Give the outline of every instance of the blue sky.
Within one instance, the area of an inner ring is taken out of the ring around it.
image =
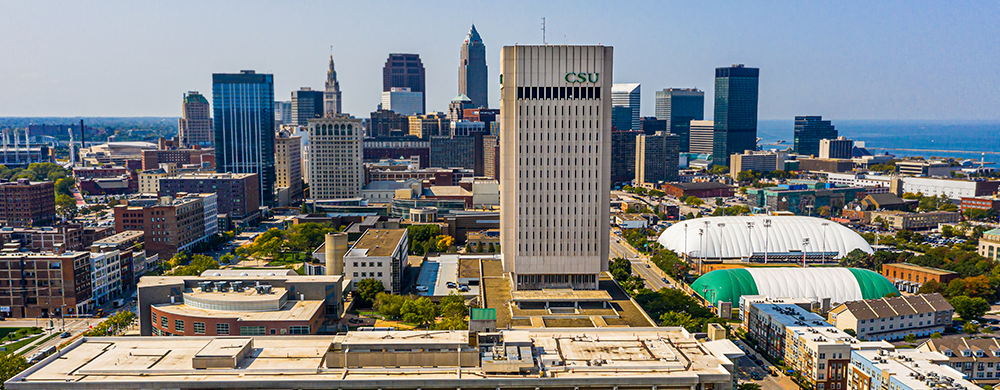
[[[1000,1],[931,2],[919,1],[752,2],[572,1],[339,2],[335,1],[164,1],[158,2],[72,1],[0,1],[0,116],[179,116],[182,93],[192,89],[211,94],[211,73],[253,69],[274,74],[276,99],[289,100],[291,91],[304,86],[322,89],[331,44],[345,101],[343,110],[363,118],[380,102],[382,66],[389,52],[419,53],[427,70],[428,110],[443,110],[457,93],[459,46],[473,21],[486,42],[493,106],[498,106],[499,51],[504,44],[541,44],[540,18],[546,17],[549,44],[600,44],[615,46],[615,82],[642,82],[642,115],[653,115],[653,92],[666,87],[696,87],[705,90],[710,117],[715,67],[738,63],[761,68],[759,118],[788,119],[795,115],[821,115],[830,119],[959,119],[1000,120]]]

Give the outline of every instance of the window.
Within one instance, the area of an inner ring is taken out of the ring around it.
[[[194,333],[197,334],[205,334],[205,323],[201,322],[194,322],[193,325]]]
[[[185,325],[183,320],[176,320],[175,318],[174,322],[175,330],[183,332],[185,329]]]
[[[167,329],[169,325],[168,324],[168,318],[161,316],[161,327],[165,329]]]
[[[820,353],[819,355],[819,359],[825,359],[826,357],[825,358],[825,353]]]
[[[266,335],[266,326],[240,326],[240,335],[246,336],[249,335]]]
[[[288,327],[288,334],[297,335],[306,335],[310,334],[310,326],[306,325],[304,326],[297,325],[293,326]]]
[[[227,323],[217,323],[216,326],[216,331],[217,335],[229,335],[230,331],[230,325]]]
[[[152,322],[154,325],[157,321],[157,315],[154,313],[151,314]]]

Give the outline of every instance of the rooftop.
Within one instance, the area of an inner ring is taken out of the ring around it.
[[[346,256],[355,257],[387,257],[392,255],[403,239],[406,234],[406,229],[369,229],[362,235],[348,252]]]
[[[963,374],[949,367],[935,363],[947,361],[947,357],[937,352],[930,352],[913,349],[902,349],[894,351],[874,350],[857,350],[852,353],[868,361],[885,376],[890,376],[907,388],[914,389],[928,389],[963,388],[969,390],[980,388],[976,385],[963,378]],[[887,379],[883,377],[883,382],[888,383]]]
[[[144,235],[144,231],[134,231],[130,230],[128,231],[124,231],[94,242],[95,245],[99,245],[108,244],[112,245],[117,244],[140,237]]]
[[[905,269],[915,271],[923,272],[936,275],[949,275],[956,274],[955,272],[941,269],[937,268],[920,266],[915,264],[902,262],[904,263],[896,263],[886,264],[887,266]],[[999,231],[1000,233],[1000,229],[993,229]]]
[[[715,189],[722,188],[732,188],[732,186],[723,183],[717,182],[693,182],[689,183],[670,183],[670,185],[683,190]]]

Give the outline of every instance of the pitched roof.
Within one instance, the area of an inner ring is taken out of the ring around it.
[[[844,304],[849,311],[858,319],[869,319],[890,317],[900,315],[927,313],[954,309],[939,293],[910,296],[874,299],[868,300],[845,302]]]
[[[868,195],[878,206],[883,207],[893,205],[902,205],[906,203],[904,200],[894,194],[890,193],[883,193],[881,194],[872,194]]]

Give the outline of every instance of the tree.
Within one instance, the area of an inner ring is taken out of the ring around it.
[[[963,332],[968,334],[971,336],[978,334],[980,330],[979,326],[971,322],[967,322],[962,328]]]
[[[68,195],[64,194],[60,194],[55,196],[56,210],[57,214],[67,219],[73,218],[79,211],[76,203],[76,199]]]
[[[414,300],[408,300],[404,302],[401,308],[402,320],[405,322],[418,325],[423,325],[431,323],[435,320],[438,315],[438,306],[425,297]]]
[[[845,328],[844,332],[853,337],[857,337],[857,334],[855,330],[850,328],[846,329]]]
[[[472,248],[471,243],[467,243],[465,247],[465,253],[471,253],[473,252]]]
[[[476,251],[478,253],[483,253],[485,249],[485,248],[482,242],[478,242],[477,244]]]
[[[376,307],[381,315],[390,319],[398,319],[402,316],[401,311],[404,304],[409,301],[407,298],[383,292],[376,295]]]
[[[377,279],[367,278],[357,282],[357,289],[359,297],[365,302],[372,303],[375,301],[377,295],[385,291],[383,283]]]
[[[30,367],[26,360],[23,356],[16,354],[12,352],[0,356],[0,383],[6,382],[6,381]]]
[[[742,383],[737,386],[737,390],[761,390],[762,386],[760,384],[752,382],[744,382],[746,383]]]
[[[929,280],[923,284],[918,290],[918,294],[923,294],[940,293],[943,291],[943,287],[941,283],[940,283],[935,280]]]
[[[916,342],[916,335],[912,333],[910,333],[905,336],[904,337],[904,341],[909,344],[914,344],[912,343]]]
[[[963,295],[961,296],[956,296],[950,299],[949,302],[954,308],[956,313],[963,319],[968,321],[973,319],[980,318],[990,309],[990,305],[984,298],[980,297],[971,298]]]
[[[700,322],[692,318],[690,314],[682,312],[669,311],[664,313],[660,316],[661,326],[668,327],[682,327],[692,332],[699,332]]]
[[[624,258],[614,258],[609,265],[609,271],[614,279],[620,283],[625,281],[631,276],[632,272],[631,262]]]
[[[704,205],[704,201],[702,199],[692,196],[688,196],[688,197],[684,199],[684,203],[692,207],[698,207]]]
[[[75,184],[74,178],[64,177],[54,181],[56,195],[63,194],[61,195],[71,196],[73,195],[72,190]]]
[[[181,252],[177,254],[183,256],[179,258],[176,256],[169,261],[175,266],[179,265],[183,266],[174,269],[169,275],[178,276],[195,276],[200,274],[209,269],[219,269],[219,263],[213,258],[209,256],[199,254],[191,255],[189,258],[185,252]]]
[[[939,332],[933,332],[930,337],[933,339],[940,339],[942,338],[942,334]]]
[[[464,319],[468,313],[468,309],[465,303],[465,299],[461,296],[453,292],[447,296],[442,298],[439,304],[441,315],[446,318],[457,318]]]
[[[716,206],[724,206],[725,203],[721,197],[716,197],[714,202]]]
[[[454,238],[448,235],[440,235],[435,238],[436,245],[438,252],[447,252],[454,243]]]
[[[489,243],[488,250],[489,253],[495,253],[496,251],[496,249],[493,243]]]
[[[235,257],[233,254],[229,253],[224,253],[226,254],[221,255],[219,259],[220,264],[225,264],[227,265],[232,263]]]

